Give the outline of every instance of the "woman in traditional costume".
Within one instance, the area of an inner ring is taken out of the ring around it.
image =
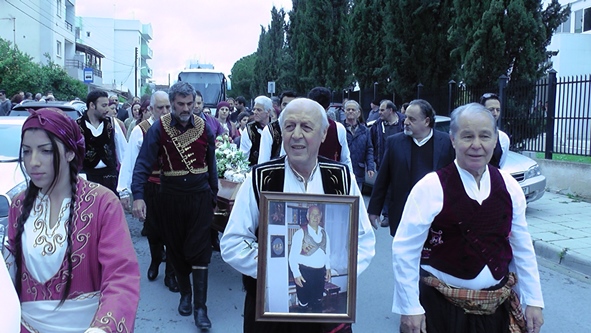
[[[139,266],[121,205],[112,191],[98,184],[90,182],[78,176],[85,152],[84,140],[77,123],[56,109],[41,109],[32,112],[22,127],[20,160],[30,178],[27,189],[14,198],[9,213],[8,240],[4,255],[22,306],[21,332],[83,332],[87,333],[106,332],[132,332],[139,300]]]

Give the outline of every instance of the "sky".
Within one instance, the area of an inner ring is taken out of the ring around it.
[[[186,67],[191,60],[213,64],[215,68],[229,75],[235,62],[243,57],[256,52],[262,24],[266,29],[271,21],[271,10],[274,5],[278,9],[283,8],[287,14],[292,6],[291,0],[103,0],[77,0],[76,5],[76,15],[84,17],[96,17],[139,20],[144,24],[151,23],[153,32],[152,39],[148,44],[153,51],[153,58],[147,61],[153,72],[153,79],[156,84],[168,84],[168,74],[173,81],[179,71]]]

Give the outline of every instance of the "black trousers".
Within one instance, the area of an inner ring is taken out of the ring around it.
[[[509,333],[509,300],[497,308],[496,312],[490,315],[484,315],[466,314],[463,309],[454,305],[445,299],[443,295],[433,287],[428,286],[423,283],[419,283],[420,302],[426,312],[427,332],[432,333]]]
[[[100,184],[108,188],[112,191],[119,197],[117,189],[118,177],[118,171],[115,169],[111,169],[107,167],[104,168],[88,170],[85,170],[87,180],[93,182]]]
[[[170,258],[177,275],[189,275],[192,271],[191,266],[206,266],[210,263],[212,252],[210,230],[213,217],[213,209],[210,189],[192,194],[183,194],[159,193],[157,197],[159,202],[156,206],[157,221],[168,249],[167,254]]]
[[[306,281],[302,287],[296,286],[296,291],[299,302],[305,306],[309,306],[316,310],[315,312],[321,312],[321,302],[323,297],[326,268],[313,268],[300,264],[299,269],[303,277]]]
[[[288,322],[277,322],[255,321],[256,311],[256,306],[257,280],[249,276],[243,275],[242,279],[244,288],[246,292],[244,308],[244,312],[243,333],[325,333],[327,332],[352,333],[351,324],[325,323]]]

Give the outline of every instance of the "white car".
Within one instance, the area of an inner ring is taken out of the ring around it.
[[[10,200],[17,194],[26,188],[25,175],[18,162],[21,138],[21,132],[22,126],[26,118],[24,117],[0,117],[0,175],[2,175],[0,182],[0,194],[6,194]]]
[[[546,186],[546,178],[541,173],[539,165],[532,159],[520,154],[510,151],[509,152],[503,170],[509,172],[519,183],[524,193],[528,203],[540,199],[544,194]],[[436,122],[435,129],[448,133],[450,124],[450,118],[445,116],[436,116]],[[373,177],[365,177],[365,186],[373,187],[376,175]],[[367,126],[370,127],[376,121],[368,122]]]

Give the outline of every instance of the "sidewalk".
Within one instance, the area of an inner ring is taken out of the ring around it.
[[[546,192],[542,198],[529,204],[526,212],[526,216],[536,253],[539,256],[591,277],[591,203],[580,201],[575,198],[550,192]]]

